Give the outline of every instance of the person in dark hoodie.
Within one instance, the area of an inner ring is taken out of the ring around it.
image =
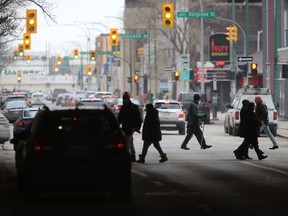
[[[142,152],[139,156],[139,160],[137,162],[141,163],[145,163],[145,158],[149,148],[152,143],[159,153],[161,158],[158,162],[164,162],[168,160],[167,156],[163,151],[160,145],[160,141],[162,140],[162,134],[160,128],[160,123],[158,115],[158,110],[154,108],[154,106],[150,103],[145,105],[145,109],[146,107],[146,114],[142,130],[142,135],[143,145]]]
[[[133,136],[134,132],[139,132],[140,134],[140,129],[142,124],[142,120],[140,112],[139,107],[131,102],[129,93],[125,92],[122,97],[123,101],[123,104],[119,111],[118,118],[119,125],[122,125],[122,128],[126,136],[128,145],[128,149],[130,154],[131,163],[136,161],[136,154],[134,145]]]

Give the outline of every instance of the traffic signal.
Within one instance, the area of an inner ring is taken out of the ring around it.
[[[130,83],[131,83],[131,77],[129,77],[131,76],[127,77],[127,82]]]
[[[91,61],[95,61],[96,59],[96,50],[91,50],[90,53],[90,59]]]
[[[21,83],[22,79],[22,74],[19,70],[17,73],[17,82],[20,83]]]
[[[37,10],[35,9],[30,9],[26,10],[26,33],[37,33]]]
[[[138,58],[139,57],[144,56],[144,47],[141,47],[137,49]]]
[[[24,45],[22,44],[18,44],[18,53],[21,58],[24,54]]]
[[[78,59],[79,57],[79,51],[76,47],[74,50],[73,48],[73,53],[74,59]]]
[[[85,71],[88,76],[91,76],[92,74],[92,66],[88,65],[87,67],[86,65],[86,70]]]
[[[138,75],[134,75],[134,79],[135,83],[139,83],[139,76]]]
[[[18,56],[18,50],[14,50],[13,53],[13,59],[14,61],[17,60]]]
[[[30,50],[31,48],[31,34],[29,33],[24,33],[23,36],[23,40],[24,50]]]
[[[61,65],[62,61],[62,58],[59,54],[57,57],[56,63],[59,65]]]
[[[229,42],[232,41],[234,41],[236,43],[238,39],[237,26],[230,26],[226,27],[227,32],[226,33],[227,37],[226,38]]]
[[[251,76],[257,76],[258,68],[258,64],[256,63],[251,63],[251,68],[250,66],[251,72]]]
[[[176,71],[175,73],[174,71],[174,75],[175,81],[178,81],[180,76],[180,72]]]
[[[119,40],[118,32],[118,28],[111,28],[110,31],[110,45],[113,46],[118,46]]]
[[[29,54],[27,54],[26,57],[26,61],[29,65],[31,61],[31,58]]]
[[[162,4],[162,24],[164,28],[173,28],[174,26],[174,4],[172,3],[166,3]]]
[[[54,67],[55,72],[57,72],[59,70],[59,66],[57,62],[56,64],[55,62]]]

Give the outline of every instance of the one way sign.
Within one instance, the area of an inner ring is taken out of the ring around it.
[[[253,57],[252,56],[248,56],[246,57],[238,57],[238,62],[252,62],[253,61]]]

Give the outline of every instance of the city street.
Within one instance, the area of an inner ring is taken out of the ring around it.
[[[235,159],[233,152],[243,140],[238,137],[230,136],[224,133],[222,116],[218,115],[219,120],[205,126],[204,133],[208,144],[212,145],[211,149],[201,150],[194,136],[188,145],[190,150],[179,149],[184,137],[176,132],[163,131],[162,147],[168,157],[168,161],[164,163],[159,163],[159,156],[152,145],[149,149],[145,164],[133,163],[132,170],[133,197],[131,203],[115,203],[105,194],[75,194],[71,193],[65,194],[45,194],[43,200],[36,203],[30,203],[25,200],[22,195],[16,191],[16,185],[13,146],[8,143],[4,144],[4,150],[0,149],[0,215],[7,216],[13,215],[17,216],[52,215],[113,215],[121,213],[127,215],[233,215],[287,215],[288,210],[287,203],[288,191],[287,187],[288,179],[288,139],[278,136],[277,138],[280,148],[276,150],[269,150],[271,143],[267,137],[263,136],[259,138],[260,147],[269,157],[259,162],[253,149],[248,151],[253,160],[240,161]],[[135,134],[135,143],[137,154],[141,153],[142,143],[141,134]]]

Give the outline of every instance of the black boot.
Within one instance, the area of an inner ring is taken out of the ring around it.
[[[168,160],[167,155],[165,154],[160,155],[161,159],[158,161],[160,162],[164,162]]]
[[[132,162],[136,162],[136,156],[134,155],[130,155],[130,161]]]
[[[144,157],[141,153],[139,156],[139,160],[136,162],[141,163],[145,163],[145,155]]]

